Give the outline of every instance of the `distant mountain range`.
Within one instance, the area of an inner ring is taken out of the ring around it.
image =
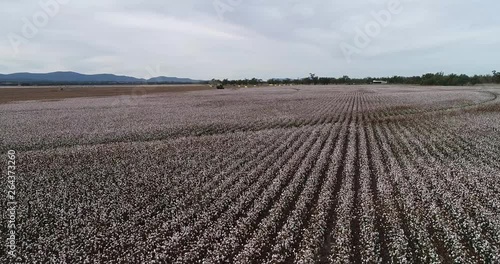
[[[28,83],[32,84],[55,83],[67,83],[90,84],[109,83],[118,84],[141,83],[167,83],[182,84],[199,83],[204,81],[186,78],[168,77],[162,76],[149,79],[145,79],[126,76],[122,76],[111,74],[101,74],[89,75],[72,72],[53,72],[51,73],[24,73],[0,74],[0,83],[5,84],[9,84]]]

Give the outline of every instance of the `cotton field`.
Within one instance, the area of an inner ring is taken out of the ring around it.
[[[0,148],[3,156],[2,171],[7,170],[8,150],[16,150],[16,231],[17,261],[24,263],[500,263],[500,87],[338,86],[298,86],[196,91],[187,93],[154,94],[134,97],[133,103],[123,97],[77,98],[46,102],[32,101],[0,104]],[[8,208],[2,208],[2,242],[8,238]],[[0,263],[8,263],[9,257],[5,245],[0,253]],[[8,198],[6,190],[0,198],[1,207],[7,206]],[[7,190],[7,180],[2,180],[2,189]]]

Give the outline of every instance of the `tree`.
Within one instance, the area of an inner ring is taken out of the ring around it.
[[[480,77],[478,75],[474,75],[474,76],[470,78],[470,84],[473,85],[479,84],[481,81]]]
[[[469,84],[470,82],[470,77],[468,75],[462,74],[458,76],[458,85],[464,86],[465,85]]]
[[[216,87],[218,89],[224,89],[224,87],[221,81],[217,79],[213,79],[210,81],[210,85],[213,87]]]
[[[493,75],[493,82],[496,83],[500,83],[500,72],[498,72],[495,70],[492,71]]]
[[[331,82],[331,78],[321,77],[318,80],[319,84],[326,85],[330,84]]]
[[[341,80],[342,83],[345,84],[350,84],[351,80],[349,76],[345,75],[344,75]]]
[[[315,75],[317,74],[311,73],[309,73],[310,77],[311,84],[312,82],[314,85],[318,84],[319,78]]]
[[[398,76],[375,78],[371,77],[361,78],[350,78],[349,76],[345,75],[340,78],[326,77],[319,77],[310,72],[308,77],[291,79],[280,79],[274,78],[267,80],[267,83],[271,85],[294,84],[303,84],[308,85],[312,84],[317,85],[342,84],[368,84],[372,83],[374,79],[379,80],[384,80],[392,84],[426,85],[460,86],[467,85],[474,85],[484,83],[500,83],[500,72],[492,71],[492,74],[479,75],[469,76],[465,74],[456,75],[452,73],[446,76],[443,72],[433,73],[428,73],[421,76],[409,76],[411,77]],[[223,79],[222,83],[232,85],[255,85],[264,83],[261,79],[253,78],[252,79],[236,80]],[[216,81],[221,82],[218,80],[213,79],[210,83]]]

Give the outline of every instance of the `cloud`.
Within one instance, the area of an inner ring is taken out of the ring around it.
[[[348,64],[339,47],[341,42],[352,43],[358,28],[363,29],[373,18],[372,13],[386,9],[390,0],[352,1],[347,2],[311,0],[306,2],[297,0],[281,1],[241,1],[224,13],[224,20],[220,20],[212,0],[158,1],[131,0],[85,1],[69,0],[60,10],[35,36],[19,47],[19,53],[15,55],[8,37],[12,34],[22,35],[23,19],[30,19],[42,9],[37,1],[4,1],[0,3],[0,71],[4,73],[23,71],[40,72],[62,70],[70,70],[88,73],[106,72],[144,77],[148,76],[147,68],[161,65],[161,75],[208,79],[215,78],[245,78],[298,77],[313,72],[323,76],[340,76],[346,74],[353,76],[406,74],[411,75],[436,70],[448,72],[456,70],[469,74],[488,72],[499,67],[500,55],[494,51],[500,43],[500,18],[495,12],[500,6],[499,2],[491,0],[462,2],[449,0],[436,1],[424,0],[400,0],[404,11],[392,17],[390,24],[383,28]],[[225,0],[220,1],[227,3],[238,3]]]
[[[172,36],[181,35],[191,35],[209,37],[221,39],[243,39],[245,37],[223,31],[216,27],[203,24],[199,22],[186,21],[173,17],[160,15],[153,13],[111,12],[104,12],[97,14],[96,19],[101,21],[108,25],[120,28],[124,28],[132,31],[135,30],[153,30],[163,34],[171,34]]]

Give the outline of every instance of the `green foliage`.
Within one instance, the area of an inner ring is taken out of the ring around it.
[[[311,73],[310,74],[310,79],[311,83],[314,83],[312,84],[317,85],[319,82],[319,76],[318,78],[315,74]]]
[[[215,80],[216,81],[220,82],[224,85],[234,86],[239,85],[260,85],[264,84],[264,81],[262,79],[252,78],[253,79],[248,79],[234,80],[224,79],[221,81],[213,79],[212,82]]]
[[[493,82],[496,83],[500,83],[500,72],[498,72],[494,70],[492,73],[493,73],[493,77],[491,78],[493,78]]]
[[[213,86],[211,87],[216,87],[218,89],[224,89],[224,82],[225,82],[228,80],[226,79],[222,81],[221,81],[217,79],[212,79],[209,83]]]
[[[435,74],[430,73],[423,75],[421,83],[423,85],[429,85],[452,86],[460,86],[472,84],[472,78],[464,74],[458,75],[454,74],[446,75],[444,73],[440,72]],[[480,80],[477,78],[474,80],[476,84],[480,83]]]
[[[494,71],[493,70],[492,75],[475,75],[471,77],[465,74],[458,75],[454,73],[447,75],[442,72],[434,73],[428,73],[421,76],[412,76],[408,77],[402,76],[397,76],[377,78],[370,77],[362,78],[350,78],[349,76],[345,75],[340,78],[328,77],[320,77],[313,73],[310,73],[308,77],[293,79],[288,78],[284,79],[273,78],[268,80],[265,82],[263,80],[254,78],[241,80],[230,80],[224,79],[222,84],[237,85],[261,85],[265,83],[273,85],[312,85],[355,84],[372,84],[374,80],[381,80],[386,81],[390,84],[424,85],[433,86],[457,86],[472,85],[492,83],[500,83],[500,72]]]

